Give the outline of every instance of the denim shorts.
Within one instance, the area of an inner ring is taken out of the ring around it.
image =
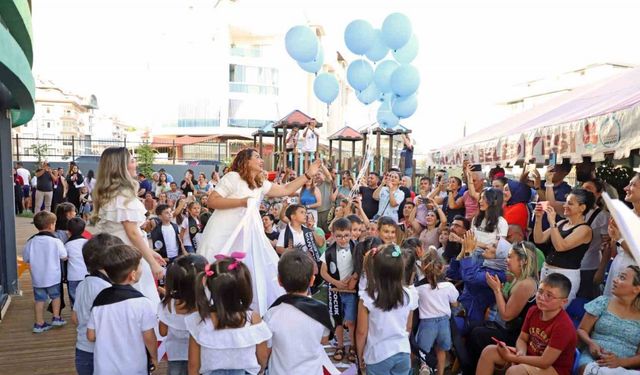
[[[366,371],[367,375],[410,375],[412,372],[410,354],[400,352],[380,362],[373,364],[367,363]]]
[[[93,375],[94,370],[93,363],[93,353],[87,352],[81,350],[76,348],[75,351],[76,355],[75,360],[76,371],[78,375]]]
[[[343,322],[351,321],[349,322],[355,322],[356,318],[357,310],[357,302],[356,293],[345,293],[341,292],[339,293],[341,304]]]
[[[443,316],[443,317],[420,319],[416,337],[416,341],[420,349],[426,353],[429,353],[435,344],[439,350],[449,351],[452,347],[452,341],[449,318],[448,316]]]
[[[46,302],[48,298],[52,300],[60,298],[60,284],[55,284],[55,285],[44,288],[33,287],[34,294],[34,298],[36,302]]]

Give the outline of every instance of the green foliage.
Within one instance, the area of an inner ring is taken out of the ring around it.
[[[614,166],[611,160],[607,159],[596,169],[596,177],[601,179],[606,182],[617,190],[620,196],[624,196],[624,187],[626,187],[631,179],[635,174],[632,168],[625,166]]]
[[[148,178],[150,178],[153,171],[153,166],[152,168],[157,151],[148,143],[146,143],[136,148],[135,152],[138,163],[138,171],[143,174]]]
[[[39,143],[35,144],[31,144],[30,148],[33,154],[36,156],[38,164],[39,165],[45,160],[49,151],[49,145],[47,144],[42,144]]]

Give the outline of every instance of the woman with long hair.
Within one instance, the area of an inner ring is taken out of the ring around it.
[[[263,197],[280,197],[292,195],[307,181],[312,179],[320,168],[321,160],[317,159],[304,174],[286,185],[273,184],[264,178],[264,163],[258,152],[250,147],[239,152],[235,157],[229,171],[222,177],[214,190],[209,193],[208,207],[214,210],[204,231],[201,243],[197,250],[199,254],[204,255],[211,262],[217,254],[227,255],[234,251],[240,250],[247,253],[245,261],[253,276],[253,289],[255,297],[251,308],[264,314],[269,306],[285,291],[278,285],[277,274],[278,257],[265,234],[259,211],[259,205]]]
[[[109,233],[121,239],[124,243],[136,247],[141,253],[143,258],[141,262],[142,272],[140,280],[133,286],[156,304],[160,301],[156,288],[155,280],[163,277],[164,269],[160,266],[166,264],[163,258],[149,247],[147,240],[140,229],[146,220],[144,204],[136,197],[139,185],[136,180],[137,172],[137,160],[131,156],[127,148],[123,147],[111,147],[104,150],[100,159],[96,184],[93,194],[94,208],[94,219],[97,223],[96,228],[98,233]]]
[[[318,217],[317,209],[321,204],[321,194],[319,189],[315,185],[314,180],[307,180],[304,184],[300,191],[300,204],[307,208],[307,213],[313,215],[316,222]]]
[[[67,192],[67,184],[65,179],[61,176],[59,174],[58,170],[52,168],[51,173],[53,184],[53,190],[51,206],[51,212],[55,213],[58,205],[64,202]]]
[[[80,189],[84,184],[84,177],[80,172],[77,165],[75,163],[71,163],[66,177],[66,181],[68,186],[67,197],[68,202],[72,203],[76,206],[76,210],[79,211],[80,205]]]
[[[158,181],[156,187],[154,191],[155,197],[159,197],[162,193],[166,193],[171,190],[170,189],[170,184],[169,184],[167,176],[165,172],[159,172],[158,177]]]
[[[552,250],[547,256],[541,272],[541,279],[552,273],[561,273],[571,281],[572,286],[568,299],[568,304],[575,298],[579,287],[581,278],[580,271],[581,262],[592,240],[592,229],[585,221],[585,214],[594,206],[595,198],[593,194],[585,189],[575,188],[567,197],[564,207],[564,215],[566,219],[556,223],[556,210],[550,205],[545,206],[539,202],[535,210],[534,241],[537,245],[550,241],[553,246]],[[542,232],[542,217],[545,213],[551,228]]]
[[[478,214],[473,218],[472,225],[479,247],[484,248],[497,244],[499,237],[506,237],[508,230],[508,222],[502,217],[503,199],[503,194],[502,190],[491,188],[486,188],[480,193]]]
[[[90,195],[94,188],[96,183],[95,174],[93,170],[89,170],[87,173],[85,180],[85,185],[88,190],[88,192]]]
[[[577,331],[578,338],[587,346],[581,353],[579,360],[579,374],[626,374],[637,373],[636,370],[627,372],[624,368],[637,369],[640,364],[640,357],[636,351],[640,343],[640,270],[639,266],[631,265],[621,271],[615,278],[613,282],[612,297],[600,296],[584,306],[586,311]]]

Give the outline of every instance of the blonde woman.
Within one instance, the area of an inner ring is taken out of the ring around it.
[[[121,147],[112,147],[106,149],[102,154],[99,164],[98,173],[95,189],[93,190],[94,210],[94,219],[97,223],[96,228],[99,232],[109,233],[118,237],[126,244],[136,247],[141,253],[143,257],[142,266],[142,275],[138,283],[133,285],[154,303],[159,303],[160,299],[155,286],[155,279],[159,279],[164,275],[162,266],[165,262],[160,255],[150,249],[149,245],[140,228],[145,221],[145,208],[142,202],[137,199],[138,183],[135,179],[137,175],[137,160],[131,156],[127,148]]]

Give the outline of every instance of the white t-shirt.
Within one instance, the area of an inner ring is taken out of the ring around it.
[[[256,355],[256,345],[270,339],[273,335],[264,321],[251,325],[251,312],[247,311],[247,323],[244,327],[216,330],[210,318],[202,320],[198,313],[193,313],[185,318],[187,328],[191,336],[200,346],[200,373],[205,374],[214,370],[225,369],[229,370],[236,369],[242,369],[251,374],[257,374],[260,370]]]
[[[26,169],[22,167],[16,170],[16,172],[23,180],[23,186],[29,186],[29,184],[31,177],[30,172]]]
[[[100,277],[89,276],[79,283],[76,292],[75,302],[72,309],[75,311],[78,320],[76,348],[86,352],[93,353],[95,344],[87,340],[87,325],[90,318],[91,308],[96,297],[101,291],[111,286],[110,283],[100,278]]]
[[[353,258],[351,252],[349,248],[342,249],[340,248],[336,248],[336,264],[327,264],[327,266],[329,273],[335,273],[337,269],[341,279],[343,279],[353,274],[354,270]],[[325,252],[320,257],[321,262],[326,263]]]
[[[117,374],[148,375],[146,350],[143,338],[143,332],[154,329],[157,325],[156,306],[146,297],[129,299],[109,305],[97,306],[92,309],[87,328],[95,330],[96,336],[94,351],[94,375],[110,375]]]
[[[393,218],[398,223],[398,211],[401,204],[405,197],[404,192],[399,189],[395,191],[394,196],[395,201],[398,205],[393,208],[390,202],[390,192],[388,187],[384,186],[380,192],[380,196],[377,215],[382,216],[387,216]]]
[[[87,243],[87,239],[82,238],[80,239],[76,239],[72,241],[67,241],[64,245],[67,251],[68,255],[68,260],[67,279],[70,281],[82,281],[88,273],[84,260],[82,253],[83,246]]]
[[[161,303],[158,306],[158,315],[159,321],[163,322],[168,328],[167,336],[164,340],[167,356],[169,361],[173,361],[188,360],[188,353],[189,333],[186,327],[185,319],[188,314],[180,314],[176,313],[175,304],[175,300],[170,301],[171,307],[171,312],[169,308]]]
[[[299,132],[303,134],[303,138],[302,147],[301,148],[302,152],[316,152],[317,148],[317,135],[315,131],[307,130],[306,134],[306,138],[304,135],[304,131]]]
[[[439,282],[436,289],[432,289],[430,284],[428,283],[416,287],[419,298],[419,313],[420,319],[436,318],[451,315],[451,303],[455,303],[459,295],[458,291],[452,283],[448,282]]]
[[[290,230],[291,229],[293,245],[294,247],[298,246],[302,246],[306,248],[305,243],[303,230],[297,231],[289,225]],[[285,244],[285,237],[286,229],[280,232],[276,246],[281,247],[288,248],[289,244]]]
[[[478,228],[474,225],[472,225],[472,228],[476,237],[477,241],[486,244],[494,244],[494,245],[498,242],[497,239],[498,236],[502,237],[506,237],[508,232],[508,224],[506,220],[501,215],[498,219],[498,223],[495,228],[493,232],[487,232]],[[486,224],[486,217],[481,224],[481,228],[485,228]]]
[[[374,300],[365,292],[360,297],[364,306],[369,310],[368,325],[368,334],[366,344],[364,350],[364,360],[366,364],[373,364],[378,363],[398,353],[410,353],[409,335],[407,331],[407,325],[409,314],[418,307],[418,297],[415,288],[409,288],[405,287],[405,302],[401,307],[388,311],[383,311],[374,305]]]
[[[269,373],[275,375],[301,374],[316,375],[322,375],[322,357],[326,355],[321,340],[329,334],[329,330],[317,321],[308,316],[290,304],[283,303],[269,309],[263,318],[273,335],[268,344],[272,351],[269,361]]]
[[[184,234],[182,238],[183,244],[185,246],[193,246],[191,239],[191,236],[189,232],[189,216],[187,216],[182,222],[180,226],[181,228],[185,230]],[[198,218],[194,218],[199,228],[200,222]]]
[[[163,225],[163,224],[161,228],[162,233],[165,245],[166,252],[168,258],[173,258],[179,256],[179,251],[178,244],[176,238],[176,234],[172,224]]]
[[[625,251],[621,246],[616,246],[617,254],[612,261],[603,292],[603,296],[612,297],[612,285],[614,278],[618,276],[618,274],[630,265],[637,265],[635,261],[632,256]]]
[[[44,288],[60,284],[61,280],[61,267],[60,260],[67,257],[67,252],[62,242],[58,238],[54,238],[46,235],[37,235],[26,243],[23,252],[23,261],[30,264],[30,272],[33,287]]]
[[[602,236],[608,235],[608,231],[609,213],[603,210],[602,209],[590,225],[592,232],[592,239],[588,249],[585,254],[582,260],[580,270],[596,270],[599,266],[602,254],[601,255]],[[591,209],[585,216],[585,221],[588,222],[595,211],[595,209]]]

